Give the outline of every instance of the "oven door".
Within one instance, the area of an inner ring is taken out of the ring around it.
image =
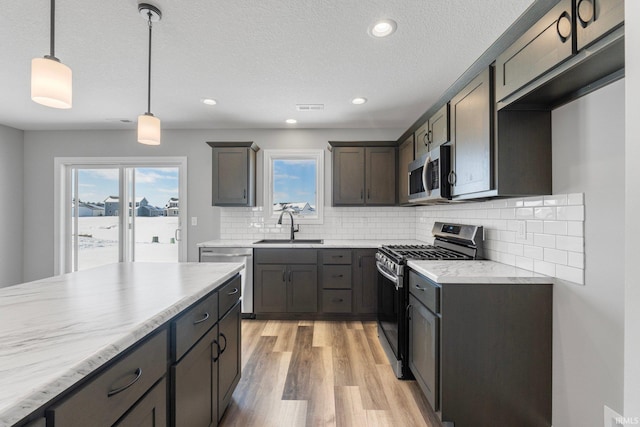
[[[395,275],[378,262],[378,309],[377,316],[380,341],[395,373],[398,378],[408,378],[408,366],[405,361],[408,349],[407,333],[408,323],[406,312],[408,303],[406,294],[407,288],[403,283],[404,277]]]

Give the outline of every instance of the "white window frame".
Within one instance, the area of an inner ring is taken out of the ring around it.
[[[70,232],[66,220],[69,214],[70,205],[67,201],[69,196],[67,192],[70,185],[72,167],[88,168],[97,167],[133,168],[138,167],[177,167],[179,171],[179,193],[181,198],[180,204],[185,206],[179,210],[179,229],[180,243],[178,257],[178,262],[186,262],[188,250],[187,203],[187,157],[167,157],[159,156],[157,157],[54,157],[54,164],[54,271],[55,275],[70,272],[71,260],[67,259],[69,241],[66,236]],[[125,240],[122,235],[127,228],[122,215],[120,219],[120,246]],[[120,261],[126,261],[125,247],[120,253],[121,257]],[[121,175],[120,186],[123,187],[125,181]],[[126,188],[121,188],[120,192],[126,196]]]
[[[277,220],[279,215],[273,211],[273,160],[307,160],[312,159],[316,161],[316,215],[312,216],[295,216],[295,222],[299,224],[324,224],[324,150],[320,149],[288,150],[264,150],[264,169],[265,173],[264,178],[264,216],[265,222],[270,221]]]

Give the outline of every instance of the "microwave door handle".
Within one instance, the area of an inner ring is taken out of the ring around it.
[[[431,175],[431,167],[432,169],[431,157],[432,156],[428,155],[425,161],[425,164],[423,168],[422,179],[424,188],[427,195],[431,195],[431,189],[432,185],[431,180],[432,182]]]
[[[407,195],[410,196],[411,194],[411,172],[408,172],[407,187]]]

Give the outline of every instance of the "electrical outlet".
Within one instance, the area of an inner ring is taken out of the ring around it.
[[[517,221],[517,238],[522,239],[526,239],[526,221],[522,220],[521,221]]]
[[[191,217],[191,225],[193,226],[197,226],[197,217]]]

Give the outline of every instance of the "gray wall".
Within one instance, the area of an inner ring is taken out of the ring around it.
[[[0,200],[2,204],[0,211],[0,287],[23,282],[22,265],[23,233],[23,167],[24,163],[23,148],[23,132],[19,130],[0,125]]]
[[[559,284],[554,287],[553,388],[553,426],[558,427],[574,427],[602,426],[604,404],[622,414],[624,397],[624,247],[621,243],[625,237],[624,225],[625,135],[625,81],[620,81],[553,111],[553,192],[559,194],[585,192],[585,286]]]
[[[640,107],[640,53],[640,3],[636,0],[625,0],[625,36],[626,110],[626,143],[625,148],[626,172],[626,204],[625,208],[628,221],[625,228],[628,238],[626,243],[625,256],[625,343],[625,398],[624,415],[640,420],[640,279],[640,247],[637,242],[640,236],[640,223],[637,219],[640,208],[640,191],[638,187],[640,183]]]
[[[328,140],[395,140],[402,130],[365,130],[351,129],[329,130],[293,130],[163,130],[162,143],[159,147],[150,147],[136,143],[135,131],[25,131],[24,136],[24,187],[26,196],[24,202],[25,220],[24,245],[24,280],[32,280],[53,275],[54,269],[54,222],[52,214],[43,216],[43,212],[50,212],[54,199],[54,157],[184,156],[188,157],[187,195],[188,199],[187,216],[198,217],[198,226],[188,225],[188,261],[198,261],[196,243],[219,237],[219,209],[211,206],[211,149],[204,141],[254,141],[263,149],[290,148],[326,148]],[[330,155],[325,153],[325,171],[331,171]],[[262,171],[262,155],[258,154],[258,174]],[[327,172],[325,183],[326,189],[329,176]],[[330,203],[330,198],[325,197],[325,204]],[[261,183],[259,179],[258,188],[261,195]]]

